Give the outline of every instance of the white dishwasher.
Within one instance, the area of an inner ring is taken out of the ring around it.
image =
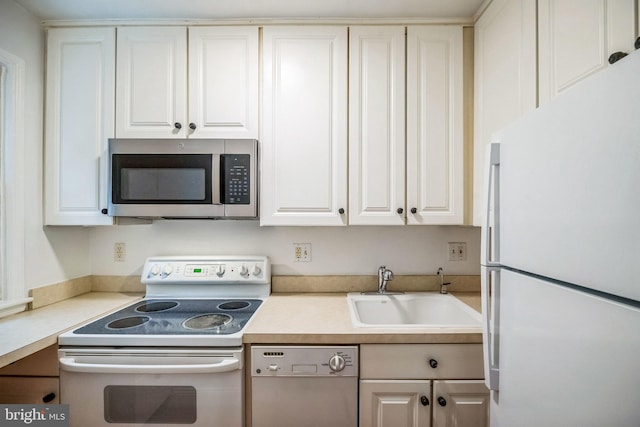
[[[358,346],[252,346],[251,353],[252,386],[251,399],[252,427],[258,427],[358,427]]]

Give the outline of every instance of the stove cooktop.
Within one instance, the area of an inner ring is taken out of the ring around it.
[[[146,285],[146,298],[125,308],[95,320],[59,336],[58,342],[61,346],[146,347],[229,347],[242,345],[242,331],[270,292],[270,261],[264,256],[162,256],[148,258],[143,267],[140,281]]]
[[[211,300],[149,299],[137,303],[88,324],[73,331],[75,335],[97,334],[118,335],[224,335],[231,334],[241,331],[252,315],[263,302],[258,299],[215,299]]]

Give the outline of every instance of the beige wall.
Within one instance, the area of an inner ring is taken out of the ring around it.
[[[43,125],[44,59],[45,36],[39,21],[28,12],[12,0],[0,0],[0,48],[24,61],[24,95],[22,99],[24,110],[23,148],[24,164],[11,164],[12,168],[20,168],[24,171],[6,185],[15,185],[14,180],[22,179],[23,199],[16,202],[23,204],[24,216],[24,276],[26,289],[90,274],[89,259],[89,230],[79,228],[55,229],[42,227]]]

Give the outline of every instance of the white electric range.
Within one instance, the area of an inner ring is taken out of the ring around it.
[[[114,424],[125,426],[243,426],[244,405],[242,332],[271,291],[270,261],[264,256],[209,256],[205,257],[154,257],[147,259],[140,280],[146,285],[146,295],[143,300],[61,335],[59,345],[61,403],[70,404],[70,426],[110,426]]]

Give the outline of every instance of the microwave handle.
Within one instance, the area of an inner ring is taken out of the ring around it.
[[[221,204],[221,163],[222,159],[220,154],[213,154],[212,157],[212,203],[217,205]]]

